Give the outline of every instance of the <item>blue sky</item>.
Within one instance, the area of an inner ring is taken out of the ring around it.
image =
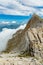
[[[30,17],[30,16],[34,14],[34,13],[42,17],[43,19],[43,0],[0,0],[0,21],[3,20],[7,21],[5,20],[9,21],[7,20],[11,21],[9,20],[13,21],[17,20],[16,21],[18,20],[19,21],[25,21],[26,23],[26,19],[27,21]],[[6,15],[6,16],[5,17],[5,15]],[[9,15],[9,16],[8,17],[8,15]],[[16,17],[15,18],[15,16],[16,16]],[[20,16],[20,17],[19,18],[19,16]]]
[[[30,20],[31,16],[32,15],[28,16],[23,15],[25,16],[17,15],[12,15],[0,14],[0,24],[12,24],[10,23],[14,24],[12,23],[17,24],[24,24],[28,22]]]

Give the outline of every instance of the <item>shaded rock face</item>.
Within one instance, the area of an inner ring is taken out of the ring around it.
[[[43,59],[43,39],[42,34],[43,36],[42,29],[41,27],[41,31],[39,27],[39,29],[33,28],[31,29],[33,37],[34,38],[32,38],[30,34],[30,38],[31,37],[30,39],[29,50],[30,55],[33,56],[38,57],[42,57]],[[36,34],[33,30],[36,30],[37,32]],[[31,38],[33,39],[31,41]],[[39,30],[40,30],[40,31],[39,32]]]
[[[15,53],[13,52],[24,53],[22,52],[26,51],[32,56],[38,57],[42,57],[43,59],[43,20],[39,17],[37,15],[33,15],[29,22],[27,24],[26,28],[23,30],[21,30],[17,31],[17,33],[13,35],[12,39],[9,40],[8,43],[7,47],[5,51],[6,52]]]

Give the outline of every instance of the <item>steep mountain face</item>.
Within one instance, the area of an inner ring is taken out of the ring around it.
[[[16,32],[17,33],[12,36],[12,39],[9,40],[8,43],[7,47],[5,51],[6,52],[13,53],[17,52],[18,53],[22,53],[26,51],[32,56],[39,57],[43,58],[43,21],[39,16],[35,15],[33,15],[29,22],[27,24],[24,30],[20,30]]]

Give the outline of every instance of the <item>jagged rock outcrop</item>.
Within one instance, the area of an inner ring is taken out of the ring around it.
[[[33,15],[29,22],[27,24],[24,30],[21,30],[17,32],[17,33],[13,35],[12,39],[9,40],[8,43],[7,47],[5,51],[6,52],[15,53],[13,52],[24,53],[22,52],[26,51],[32,56],[39,57],[43,58],[43,21],[39,16],[35,15]]]

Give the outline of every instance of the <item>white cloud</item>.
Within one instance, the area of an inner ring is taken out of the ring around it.
[[[6,49],[7,43],[9,39],[11,39],[13,34],[17,32],[15,31],[18,31],[20,29],[24,29],[26,26],[26,24],[22,25],[18,28],[16,29],[9,29],[5,28],[1,31],[3,32],[0,32],[0,51],[2,51]]]
[[[28,5],[35,6],[43,6],[43,0],[18,0],[24,4],[30,6]]]
[[[1,21],[0,24],[6,24],[4,25],[9,24],[7,25],[11,24],[15,24],[17,22],[15,21],[10,21],[12,22],[6,21]]]
[[[15,21],[10,22],[14,24],[17,22]]]
[[[9,24],[9,22],[2,21],[1,23],[0,21],[0,24]]]
[[[40,12],[41,8],[40,9],[40,10],[37,8],[34,7],[42,7],[43,5],[43,0],[0,0],[0,13],[13,15],[29,15],[35,13],[37,14],[37,12]]]

